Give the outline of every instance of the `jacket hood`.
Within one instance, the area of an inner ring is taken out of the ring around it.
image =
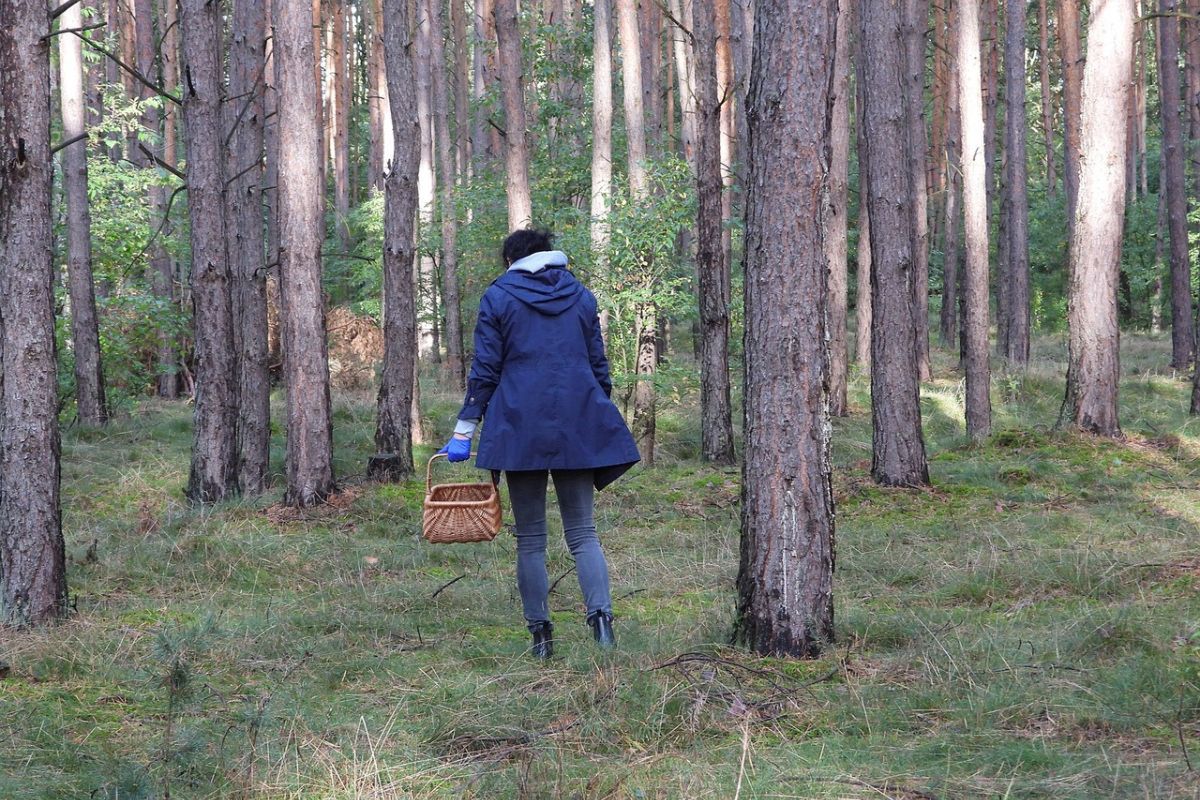
[[[541,313],[550,316],[561,314],[574,306],[583,297],[584,287],[565,267],[565,257],[562,264],[547,265],[555,268],[542,268],[535,272],[512,268],[495,281],[494,285],[513,297]]]

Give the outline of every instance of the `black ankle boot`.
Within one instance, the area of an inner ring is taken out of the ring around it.
[[[588,615],[587,622],[592,629],[594,638],[598,646],[604,649],[614,648],[616,644],[613,628],[613,617],[611,613],[600,611],[595,611]]]
[[[531,655],[537,660],[546,660],[551,658],[553,654],[553,625],[547,621],[536,623],[530,626],[532,637]]]

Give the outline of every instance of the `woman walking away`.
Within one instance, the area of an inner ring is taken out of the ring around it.
[[[506,272],[494,281],[481,298],[474,338],[474,355],[465,399],[453,437],[442,450],[450,461],[464,461],[470,457],[472,437],[481,419],[483,423],[475,466],[504,472],[516,523],[517,577],[526,622],[533,638],[532,654],[541,660],[552,656],[553,640],[548,603],[546,496],[548,474],[553,478],[568,548],[574,558],[589,624],[600,647],[615,647],[607,564],[595,529],[593,490],[603,489],[640,460],[636,445],[619,411],[610,399],[611,383],[598,317],[596,298],[569,272],[566,254],[552,249],[552,233],[542,230],[518,230],[507,237],[501,250]]]

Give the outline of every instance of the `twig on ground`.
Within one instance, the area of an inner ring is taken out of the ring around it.
[[[431,600],[435,598],[443,591],[459,581],[468,576],[465,573],[458,576],[446,583],[440,586],[430,597]]]
[[[549,587],[548,594],[554,592],[559,582],[576,570],[576,566],[574,565],[558,577]]]

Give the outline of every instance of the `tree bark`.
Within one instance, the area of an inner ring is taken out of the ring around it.
[[[931,376],[929,345],[928,303],[929,285],[928,259],[929,251],[928,196],[926,179],[927,157],[927,138],[923,112],[924,106],[925,44],[928,25],[930,0],[904,0],[904,42],[906,60],[905,89],[906,94],[905,109],[909,131],[910,150],[908,154],[911,174],[914,218],[913,271],[913,284],[918,374],[921,380],[929,380]]]
[[[1045,175],[1048,195],[1052,200],[1056,195],[1057,187],[1056,160],[1054,146],[1054,112],[1050,84],[1049,28],[1048,15],[1048,7],[1050,0],[1039,0],[1039,64],[1041,96],[1042,123],[1045,153]]]
[[[455,182],[454,145],[450,133],[448,108],[450,97],[446,79],[442,27],[441,0],[428,0],[428,12],[432,36],[430,42],[434,131],[436,140],[441,202],[441,230],[442,248],[441,271],[441,295],[445,324],[446,370],[454,387],[460,389],[465,388],[464,350],[457,267],[457,235],[458,227],[454,193]]]
[[[664,103],[665,99],[661,86],[662,50],[662,13],[658,3],[640,2],[638,6],[639,14],[639,27],[642,43],[639,49],[642,62],[642,80],[643,106],[648,134],[648,149],[650,153],[657,154],[662,152],[665,123]],[[728,0],[716,0],[723,3]]]
[[[52,165],[50,149],[51,95],[47,5],[29,0],[0,0],[0,16],[5,26],[0,51],[0,167],[0,624],[20,627],[49,621],[67,612],[67,591],[59,493],[60,481],[52,249]]]
[[[471,142],[469,121],[469,94],[470,68],[467,49],[466,14],[463,0],[450,0],[452,37],[454,56],[454,114],[458,183],[465,186],[471,170]]]
[[[265,159],[262,190],[266,207],[266,258],[268,270],[265,280],[267,303],[267,341],[269,369],[273,377],[278,377],[282,369],[283,361],[281,327],[281,302],[279,284],[279,257],[280,253],[278,204],[279,146],[277,66],[274,56],[274,42],[268,45],[264,75],[265,90],[264,101],[264,129]],[[264,0],[264,16],[268,30],[273,29],[273,4],[282,0]]]
[[[492,79],[490,67],[493,55],[489,49],[491,37],[488,32],[494,32],[494,0],[475,0],[473,8],[473,96],[475,103],[472,145],[476,174],[480,173],[485,163],[496,155],[493,149],[490,127],[487,122],[488,118],[488,110],[486,100],[488,85]]]
[[[239,98],[227,105],[226,112],[231,118],[226,168],[227,175],[226,194],[229,255],[234,286],[233,305],[238,367],[238,485],[243,494],[256,495],[266,490],[269,480],[270,428],[270,379],[267,335],[266,264],[264,236],[264,209],[261,196],[264,150],[264,112],[262,78],[265,67],[266,22],[263,0],[236,0],[233,11],[229,59],[229,98]]]
[[[611,0],[595,0],[594,9],[592,150],[591,163],[591,226],[590,230],[591,246],[598,270],[606,268],[609,237],[608,215],[612,191],[612,132],[613,110],[611,26]]]
[[[1172,323],[1172,368],[1185,369],[1191,363],[1194,340],[1187,215],[1187,199],[1185,193],[1185,159],[1179,103],[1180,97],[1178,0],[1159,0],[1159,14],[1157,20],[1159,85],[1164,175],[1162,181],[1166,197],[1169,240]]]
[[[697,3],[693,11],[693,29],[696,86],[697,146],[696,169],[698,206],[697,215],[697,250],[696,263],[699,287],[701,394],[701,447],[703,460],[717,464],[735,463],[728,360],[730,284],[730,270],[722,245],[721,171],[720,156],[720,108],[717,90],[717,34],[713,8],[705,3]]]
[[[416,360],[416,322],[412,267],[415,251],[414,220],[417,202],[416,174],[418,166],[420,130],[417,118],[412,27],[406,0],[383,0],[383,55],[387,71],[388,93],[393,124],[393,162],[386,181],[383,277],[384,356],[377,404],[376,449],[387,456],[393,465],[384,474],[397,479],[413,471],[413,421]]]
[[[349,108],[351,90],[347,51],[347,27],[345,17],[344,2],[331,3],[330,16],[330,38],[333,45],[329,54],[332,112],[328,123],[332,130],[331,140],[334,189],[335,230],[340,249],[346,253],[350,247],[350,234],[348,221],[350,204],[349,137]]]
[[[847,380],[848,365],[847,336],[847,271],[849,196],[848,190],[850,139],[850,65],[849,52],[853,17],[852,0],[837,0],[838,9],[832,92],[831,143],[831,157],[829,173],[829,196],[825,221],[825,251],[829,266],[828,293],[828,316],[830,347],[830,415],[840,417],[848,415]]]
[[[832,579],[834,564],[834,516],[830,458],[831,427],[828,416],[828,359],[825,324],[827,266],[822,240],[823,215],[819,198],[828,191],[827,174],[837,4],[835,0],[760,0],[755,36],[756,57],[749,95],[750,160],[746,220],[746,386],[745,409],[746,453],[743,471],[741,543],[735,637],[760,654],[816,658],[834,642]],[[811,154],[812,169],[794,170],[795,154]]]
[[[959,104],[963,184],[964,238],[966,246],[966,269],[963,277],[966,381],[966,425],[968,435],[975,440],[986,438],[991,432],[990,372],[988,341],[989,247],[988,239],[986,167],[983,161],[986,150],[984,110],[981,101],[982,68],[979,9],[979,0],[965,0],[960,3],[956,46],[959,82]]]
[[[1027,190],[1028,176],[1026,138],[1027,133],[1025,47],[1026,16],[1024,0],[1009,0],[1006,6],[1005,73],[1005,143],[1007,154],[1005,165],[1005,188],[1008,206],[1005,234],[1008,238],[1006,308],[1008,315],[1003,353],[1010,363],[1023,368],[1029,360],[1030,340],[1030,319],[1028,225],[1029,212]]]
[[[78,419],[84,425],[93,426],[105,424],[108,416],[98,330],[98,322],[92,273],[91,242],[91,222],[88,197],[87,141],[81,140],[63,149],[62,169],[66,203],[66,230],[68,258],[68,276],[71,311],[71,333]],[[60,34],[57,39],[59,53],[61,106],[64,142],[85,134],[85,119],[82,41],[74,35]],[[60,29],[79,29],[82,25],[81,7],[77,4],[66,10],[60,18]]]
[[[856,259],[856,361],[863,371],[869,371],[871,364],[872,301],[871,296],[871,238],[869,204],[866,200],[864,163],[867,157],[867,144],[864,131],[863,102],[864,73],[861,56],[862,46],[860,41],[855,58],[857,73],[855,83],[856,146],[859,166],[859,209],[858,226],[859,238]],[[855,10],[861,9],[861,0],[856,0]]]
[[[915,292],[916,198],[910,157],[912,129],[907,107],[910,100],[903,11],[897,6],[863,1],[859,9],[860,42],[871,44],[861,49],[864,147],[862,166],[871,227],[873,323],[871,333],[871,380],[873,419],[873,479],[884,485],[919,486],[929,482],[921,425]]]
[[[187,175],[192,257],[191,282],[195,338],[196,388],[193,449],[187,496],[192,503],[199,504],[226,500],[237,493],[237,368],[234,346],[231,277],[226,251],[226,229],[223,198],[225,179],[221,110],[220,20],[217,5],[206,0],[180,0],[184,72],[184,111],[188,148]]]
[[[649,196],[649,185],[645,162],[647,157],[641,74],[640,41],[636,0],[615,0],[622,59],[623,95],[627,137],[627,159],[631,198],[635,206],[644,203]],[[656,427],[656,401],[653,380],[657,365],[657,317],[652,303],[642,302],[635,311],[635,327],[638,343],[635,370],[637,379],[633,391],[634,408],[632,427],[643,461],[653,465]],[[648,273],[644,279],[651,281]]]
[[[1091,7],[1087,60],[1082,89],[1080,145],[1081,159],[1076,217],[1070,248],[1071,270],[1068,300],[1069,336],[1069,360],[1063,420],[1081,430],[1111,437],[1120,436],[1117,400],[1119,372],[1119,335],[1116,300],[1125,200],[1122,184],[1127,132],[1124,116],[1129,98],[1134,20],[1132,3],[1115,0],[1102,0]]]
[[[680,104],[680,140],[682,155],[689,164],[694,166],[696,139],[696,115],[694,61],[689,47],[691,27],[685,22],[683,0],[670,0],[670,8],[673,19],[670,29]]]
[[[415,77],[417,90],[416,104],[420,130],[420,153],[417,175],[418,199],[418,242],[426,239],[434,224],[437,184],[434,151],[433,91],[432,86],[433,64],[431,54],[433,34],[427,11],[428,0],[417,0]],[[420,247],[418,255],[415,277],[417,284],[417,315],[419,355],[435,363],[440,363],[440,350],[436,280],[436,270],[433,254],[427,247]]]
[[[734,179],[734,164],[737,157],[736,146],[736,122],[732,97],[735,90],[734,81],[733,51],[731,40],[731,0],[712,0],[715,6],[717,33],[717,97],[722,98],[720,124],[720,153],[722,169],[722,218],[728,220],[732,218],[732,190]],[[732,232],[730,226],[724,226],[722,234],[722,243],[726,263],[732,263]],[[693,15],[695,4],[693,0]]]
[[[954,347],[958,337],[959,278],[961,210],[961,164],[958,65],[952,54],[957,42],[958,9],[954,6],[948,12],[947,58],[951,61],[947,74],[946,88],[947,96],[945,159],[947,176],[944,209],[943,284],[939,331],[941,343],[946,347]]]
[[[384,156],[384,137],[383,124],[385,81],[382,47],[382,0],[370,0],[370,33],[368,41],[368,100],[368,117],[369,145],[368,164],[369,182],[372,190],[383,190],[386,166]]]
[[[274,53],[278,71],[280,151],[279,172],[280,278],[287,401],[287,451],[285,504],[305,508],[323,501],[336,489],[332,461],[332,433],[326,332],[321,277],[321,248],[323,237],[320,110],[317,83],[312,79],[315,57],[312,30],[315,21],[307,2],[276,1],[274,8]]]
[[[1080,40],[1079,0],[1059,0],[1057,26],[1062,64],[1062,86],[1064,129],[1064,188],[1067,199],[1068,229],[1075,224],[1076,217],[1076,206],[1080,176],[1080,147],[1081,133],[1080,124],[1082,76],[1084,66]],[[1073,236],[1068,232],[1069,238],[1073,240]]]
[[[508,202],[508,226],[511,231],[531,224],[532,213],[528,171],[528,151],[526,141],[526,119],[521,58],[521,43],[516,0],[495,0],[495,16],[501,89],[505,118],[506,191]]]

